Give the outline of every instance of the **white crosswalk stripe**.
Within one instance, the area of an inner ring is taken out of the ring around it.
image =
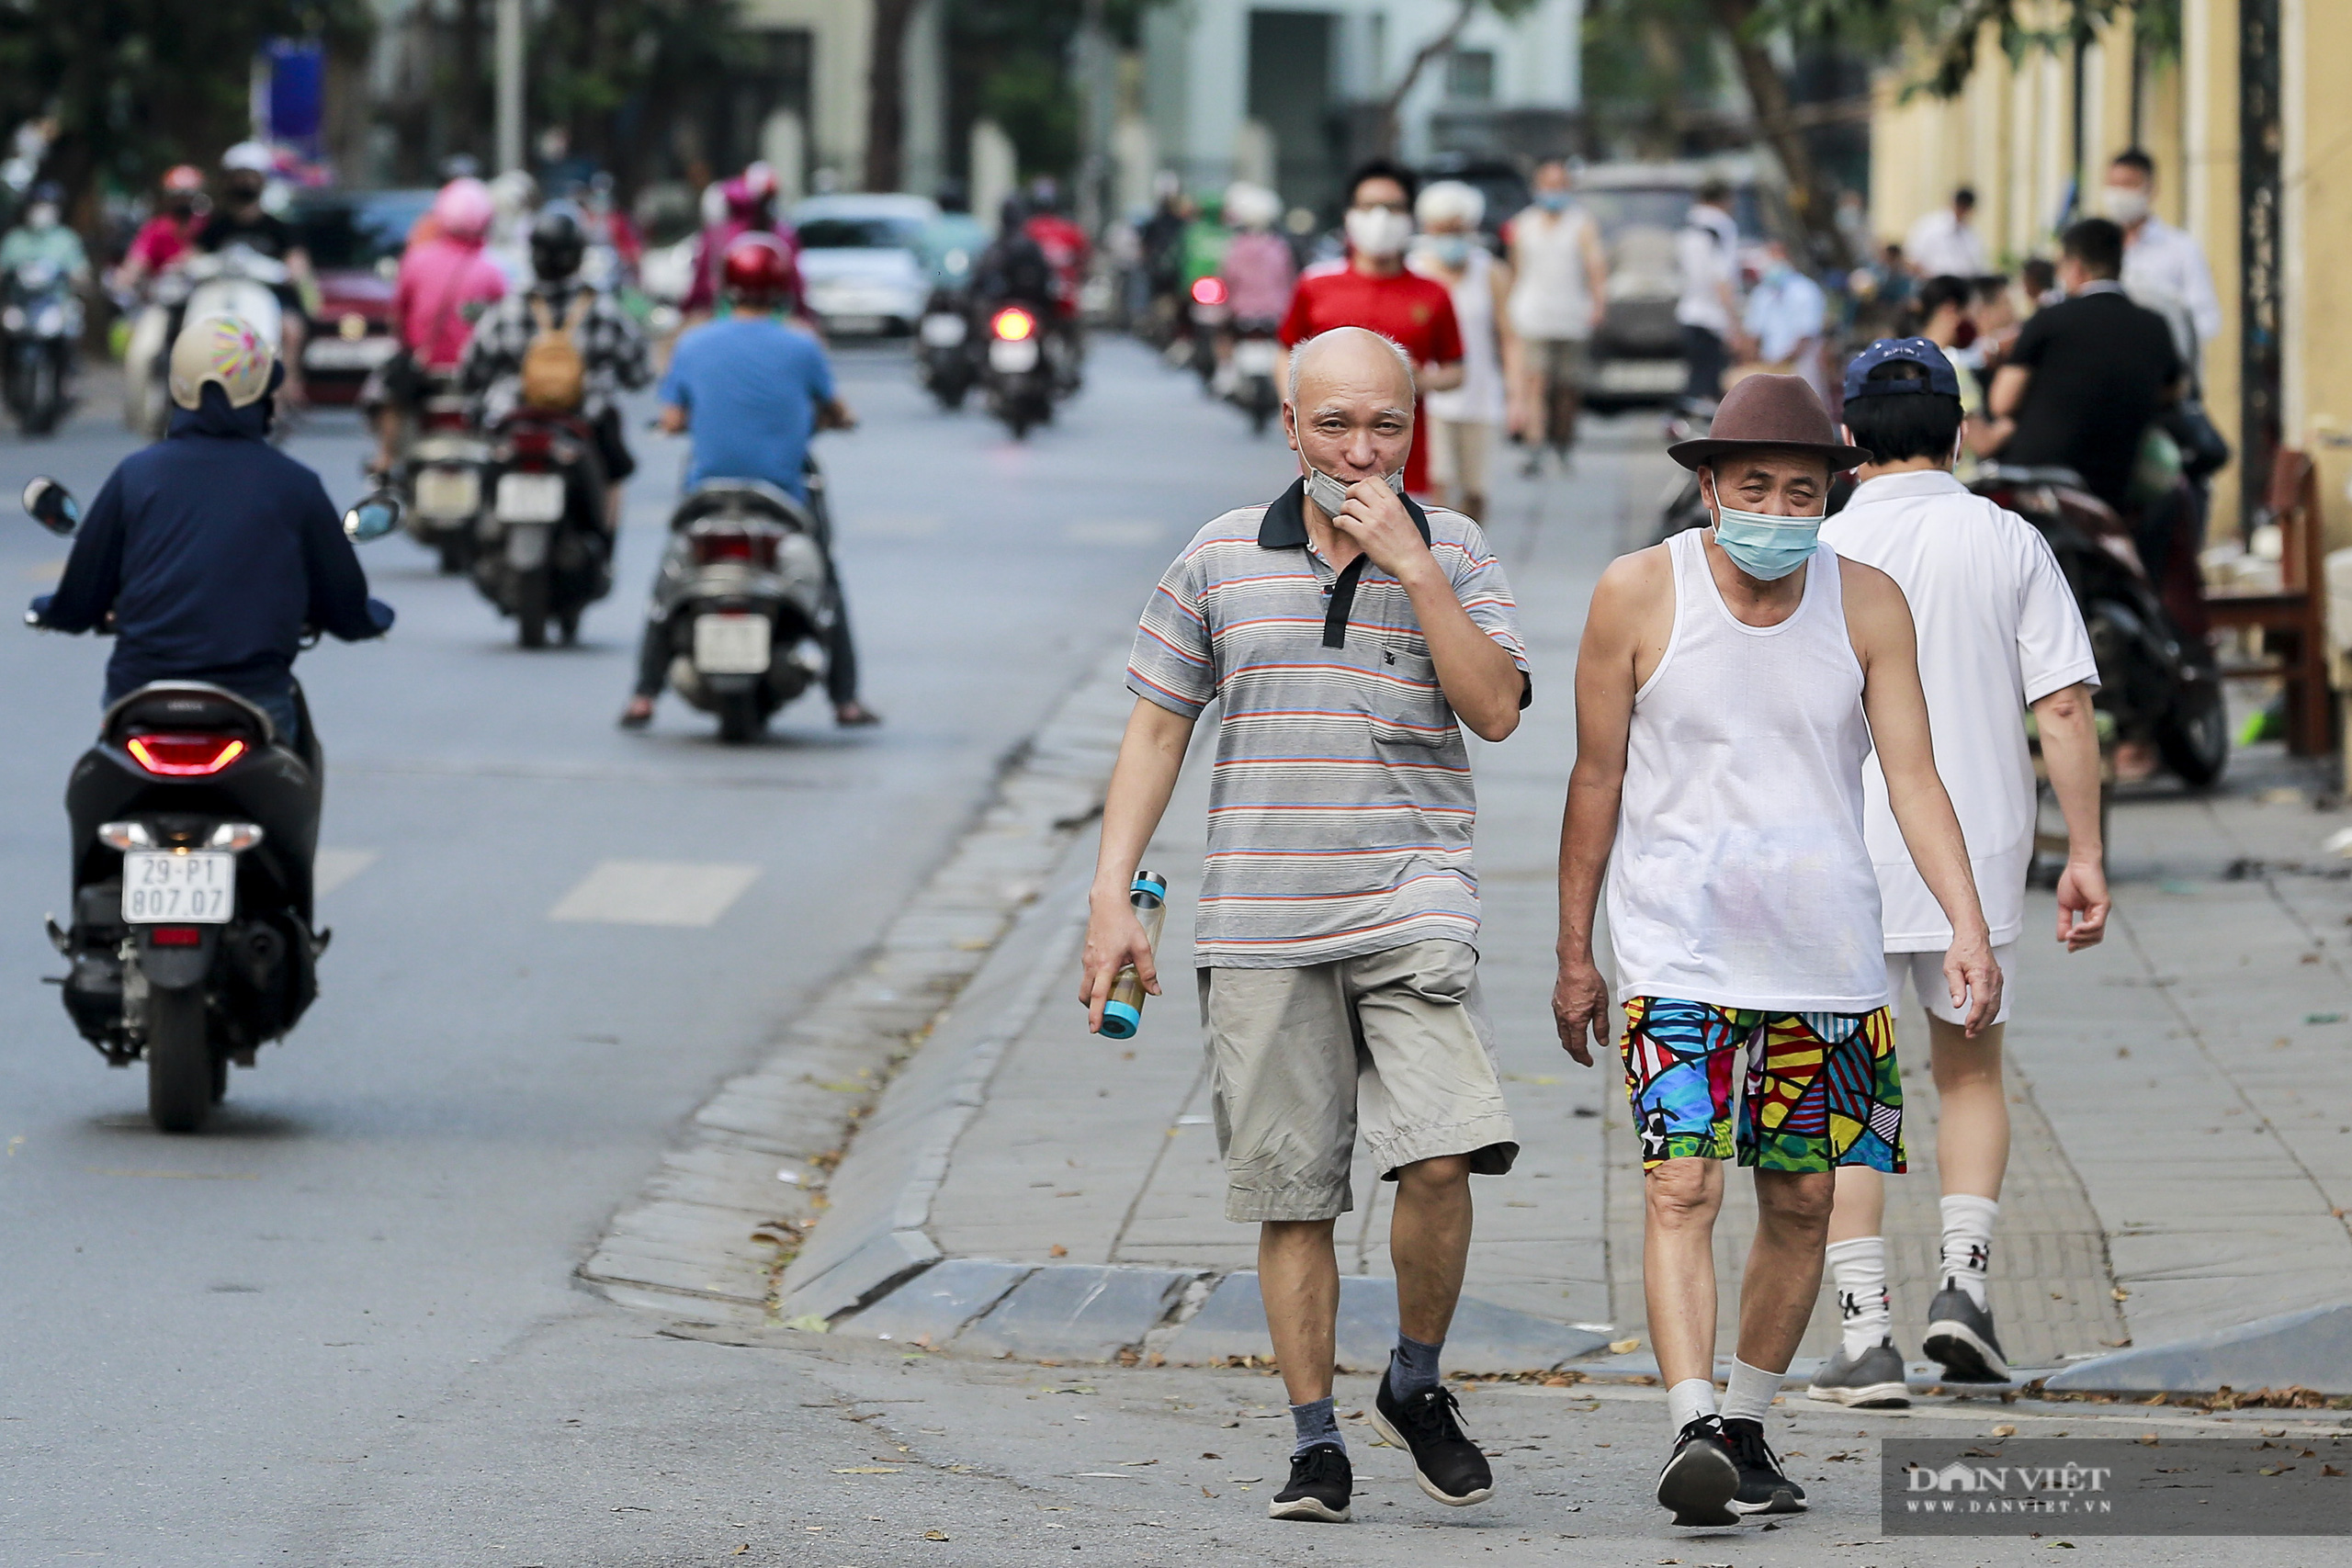
[[[552,920],[679,927],[706,927],[715,924],[760,874],[760,868],[751,864],[615,859],[600,863],[548,911]]]

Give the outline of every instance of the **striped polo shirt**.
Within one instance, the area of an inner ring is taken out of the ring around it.
[[[1338,574],[1307,543],[1301,483],[1269,505],[1235,510],[1204,525],[1159,582],[1142,616],[1127,679],[1136,694],[1190,718],[1221,698],[1204,883],[1196,921],[1196,963],[1202,967],[1286,967],[1325,963],[1438,937],[1475,943],[1480,918],[1471,856],[1476,800],[1466,750],[1404,586],[1366,560]],[[1526,670],[1510,594],[1498,560],[1472,519],[1405,502],[1467,613]]]

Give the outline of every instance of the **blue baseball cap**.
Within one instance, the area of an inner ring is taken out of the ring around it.
[[[1844,375],[1844,400],[1873,396],[1917,393],[1934,393],[1958,398],[1962,394],[1956,371],[1940,348],[1929,339],[1916,337],[1883,339],[1871,343],[1849,363]],[[1928,373],[1925,382],[1907,378],[1868,380],[1869,375],[1877,366],[1901,361],[1920,366]]]

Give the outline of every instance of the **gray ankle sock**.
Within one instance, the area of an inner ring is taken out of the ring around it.
[[[1328,1396],[1316,1402],[1290,1405],[1295,1430],[1295,1455],[1318,1444],[1344,1449],[1344,1441],[1338,1428],[1333,1397]]]
[[[1388,1386],[1393,1396],[1401,1402],[1437,1385],[1441,1382],[1440,1359],[1442,1345],[1423,1343],[1400,1333],[1387,1374]]]

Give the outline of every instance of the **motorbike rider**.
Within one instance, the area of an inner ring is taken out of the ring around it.
[[[778,187],[773,170],[763,162],[755,162],[723,185],[724,216],[700,231],[694,254],[693,280],[682,309],[689,318],[707,316],[714,310],[723,281],[724,260],[735,241],[749,232],[766,232],[777,237],[792,265],[791,290],[796,302],[803,294],[797,264],[799,245],[793,225],[776,217],[775,207]]]
[[[283,395],[286,405],[296,408],[306,401],[301,365],[308,326],[304,296],[313,286],[312,262],[289,224],[263,207],[263,197],[275,165],[268,147],[250,140],[232,146],[221,155],[222,185],[220,202],[197,231],[193,246],[199,252],[214,253],[238,245],[284,264],[289,277],[274,288],[284,312],[278,361],[284,371]]]
[[[693,453],[684,481],[689,489],[709,479],[760,479],[806,503],[808,497],[803,465],[810,437],[817,429],[854,429],[854,416],[838,396],[829,363],[818,338],[791,320],[797,275],[782,243],[769,233],[740,235],[724,257],[721,279],[730,309],[725,317],[695,327],[681,336],[661,389],[662,430],[693,434]],[[833,589],[835,613],[827,660],[827,686],[839,725],[854,728],[881,722],[858,698],[855,654],[830,536],[821,528],[817,537]],[[618,722],[627,728],[647,725],[664,684],[670,655],[661,617],[660,579],[641,645],[637,686]],[[670,572],[684,536],[675,535],[662,570]]]
[[[419,406],[432,378],[452,379],[470,335],[474,316],[507,293],[503,273],[484,254],[484,243],[495,211],[489,190],[478,178],[463,177],[448,182],[436,196],[429,215],[433,224],[430,238],[411,241],[401,254],[395,285],[392,312],[401,352],[370,375],[360,400],[378,428],[377,472],[389,471],[397,459],[402,423]]]
[[[160,180],[158,209],[137,231],[115,276],[116,288],[125,296],[137,295],[148,278],[168,268],[193,247],[196,234],[207,216],[203,204],[205,175],[193,164],[179,164],[168,170]]]
[[[92,630],[111,620],[117,641],[107,669],[107,704],[159,679],[204,681],[235,692],[267,713],[287,745],[304,746],[292,666],[306,626],[351,642],[383,635],[394,622],[392,608],[368,596],[365,572],[317,474],[267,442],[283,372],[266,338],[240,318],[221,315],[189,322],[173,346],[167,387],[175,407],[166,438],[125,457],[102,487],[78,531],[57,591],[31,602],[36,626],[69,633]]]
[[[569,331],[585,367],[587,394],[579,413],[588,423],[605,481],[608,533],[617,533],[624,483],[636,466],[623,437],[616,393],[645,386],[651,376],[645,340],[639,326],[608,294],[588,286],[580,276],[587,241],[579,214],[567,203],[554,203],[542,209],[531,228],[529,248],[535,280],[527,289],[505,295],[477,321],[458,369],[460,386],[479,400],[481,421],[486,427],[514,412],[518,403],[524,357],[538,328],[541,310],[559,329]]]
[[[20,223],[0,240],[0,271],[9,271],[29,263],[47,262],[53,265],[77,287],[89,280],[89,264],[80,234],[62,221],[62,194],[55,183],[42,182],[29,191]]]

